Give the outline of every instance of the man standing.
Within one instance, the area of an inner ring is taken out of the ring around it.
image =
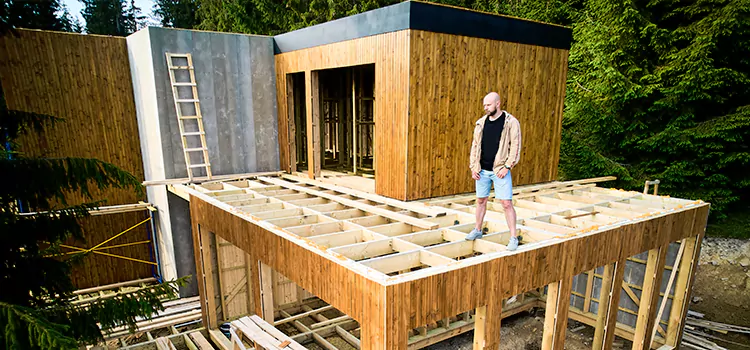
[[[476,182],[477,205],[476,212],[476,226],[465,239],[474,240],[482,236],[482,227],[491,186],[494,182],[496,200],[500,200],[503,207],[506,219],[511,235],[507,248],[512,251],[518,248],[518,242],[516,228],[516,213],[512,203],[512,183],[511,170],[518,162],[520,157],[521,137],[520,125],[517,119],[506,111],[500,109],[500,96],[495,92],[490,92],[483,100],[485,115],[476,122],[470,156],[470,167],[473,178]]]

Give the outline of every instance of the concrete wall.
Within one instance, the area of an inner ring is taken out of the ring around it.
[[[268,37],[149,27],[127,37],[146,181],[188,177],[165,53],[190,53],[192,57],[212,173],[218,175],[279,170],[278,132],[273,39]],[[147,191],[149,201],[159,208],[158,233],[162,272],[164,279],[172,279],[183,275],[195,273],[192,248],[187,206],[174,203],[180,198],[169,198],[165,186],[152,186]],[[194,153],[190,163],[201,163],[199,153]],[[194,282],[183,295],[197,293]],[[180,97],[190,92],[180,87]],[[203,175],[201,168],[195,176]],[[196,126],[187,124],[188,130]]]

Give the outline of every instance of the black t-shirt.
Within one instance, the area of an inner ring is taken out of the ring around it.
[[[497,119],[493,121],[488,117],[486,118],[483,131],[482,139],[480,163],[482,169],[485,170],[492,171],[494,163],[495,157],[498,151],[500,138],[504,127],[505,119],[505,113],[503,112]]]

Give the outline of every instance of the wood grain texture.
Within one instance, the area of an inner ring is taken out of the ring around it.
[[[499,313],[488,311],[502,309],[499,300],[555,282],[566,282],[579,273],[614,262],[623,262],[630,256],[669,244],[669,239],[690,237],[697,234],[692,228],[704,221],[709,211],[706,204],[619,226],[593,234],[580,236],[526,250],[422,277],[402,278],[396,276],[383,281],[372,280],[348,268],[334,258],[327,258],[302,244],[294,242],[228,210],[219,208],[197,196],[191,196],[191,215],[194,225],[210,230],[248,253],[251,260],[261,261],[307,290],[360,322],[362,331],[362,349],[404,349],[408,341],[407,330],[428,324],[477,308],[488,308],[483,323],[486,336],[480,347],[493,347],[501,341],[494,334],[500,325]],[[567,315],[567,302],[558,301],[557,330],[561,335],[565,327],[558,315]],[[560,336],[552,348],[561,348],[564,337]],[[622,273],[618,272],[615,281],[622,280]],[[613,328],[615,317],[607,317]],[[255,293],[257,310],[259,295]]]
[[[374,119],[376,123],[374,145],[377,163],[382,165],[375,165],[376,193],[401,200],[406,198],[406,161],[409,75],[409,48],[410,32],[406,30],[394,32],[300,50],[276,55],[276,73],[279,126],[279,139],[281,163],[281,170],[290,170],[289,130],[288,123],[286,80],[289,73],[302,72],[375,63],[375,96]]]
[[[343,312],[359,321],[363,328],[362,337],[363,348],[367,348],[365,344],[384,342],[382,332],[375,331],[384,325],[384,299],[385,287],[349,270],[345,267],[239,217],[205,202],[199,198],[191,196],[190,205],[192,222],[194,229],[194,238],[200,232],[211,232],[246,252],[250,256],[251,266],[257,266],[257,260],[262,262],[293,281],[306,290],[314,294]],[[253,269],[252,273],[255,313],[262,314],[257,269]],[[208,293],[210,288],[201,287],[201,293]],[[372,331],[364,329],[372,324]]]
[[[474,185],[469,169],[469,155],[475,121],[483,115],[482,100],[487,93],[495,90],[500,94],[503,108],[520,120],[523,139],[520,163],[512,172],[514,185],[530,184],[555,180],[557,175],[563,106],[567,71],[568,51],[564,50],[483,39],[413,30],[410,41],[408,144],[407,169],[407,200],[420,199],[474,191]]]
[[[9,35],[0,38],[0,79],[8,108],[54,116],[65,120],[39,133],[28,133],[18,140],[20,150],[30,156],[57,157],[79,157],[94,158],[115,164],[142,180],[144,176],[128,56],[125,38],[28,30],[18,30],[19,36]],[[148,277],[153,273],[148,265],[92,254],[73,270],[72,277],[77,288],[84,288]],[[70,245],[90,247],[103,241],[145,218],[144,213],[130,213],[98,218],[85,219],[84,224],[86,243],[69,241]],[[102,191],[92,190],[93,199],[106,199],[105,205],[131,204],[145,199],[145,195],[140,197],[131,190],[109,189]],[[124,255],[149,261],[148,244],[117,249]],[[111,244],[121,244],[145,240],[147,234],[144,226],[115,240]],[[72,194],[67,201],[72,204],[82,203],[85,199]]]

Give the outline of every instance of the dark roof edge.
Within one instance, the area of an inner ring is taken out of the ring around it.
[[[273,37],[275,54],[294,51],[339,42],[408,29],[481,38],[569,50],[572,40],[572,30],[566,27],[504,16],[485,13],[423,2],[410,1],[393,5],[278,35]]]

